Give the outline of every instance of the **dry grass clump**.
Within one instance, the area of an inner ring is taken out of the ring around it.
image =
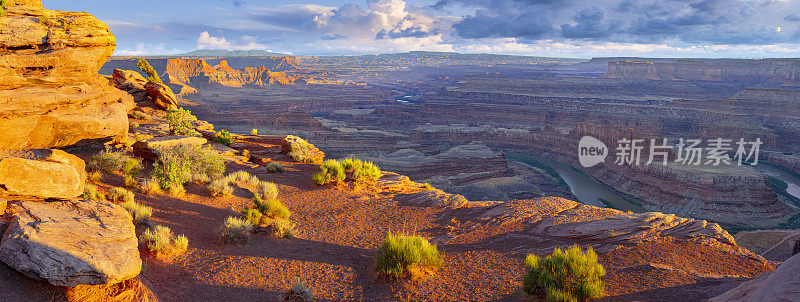
[[[181,235],[175,236],[169,228],[161,225],[158,225],[151,229],[147,229],[139,238],[140,244],[144,245],[149,252],[157,258],[164,259],[179,255],[185,252],[188,247],[188,240],[185,235]]]
[[[295,278],[292,283],[292,287],[283,297],[279,297],[279,300],[286,302],[308,302],[313,301],[313,295],[311,291],[307,287],[301,279]]]
[[[133,202],[135,198],[135,194],[132,192],[123,188],[115,187],[110,189],[107,196],[110,201],[121,202]]]
[[[149,115],[141,111],[134,111],[129,114],[129,117],[139,120],[148,120],[152,119]]]
[[[418,270],[437,270],[442,264],[436,244],[431,244],[424,237],[408,234],[394,234],[389,232],[382,245],[378,250],[377,263],[377,267],[378,271],[392,278],[397,279],[404,277]]]
[[[89,184],[84,185],[84,190],[81,196],[82,199],[91,200],[105,200],[106,197],[103,193],[99,192],[97,187],[93,185]]]
[[[256,226],[261,224],[261,222],[263,215],[258,209],[252,208],[244,208],[241,212],[244,218],[245,219],[249,221],[252,225]]]
[[[269,234],[274,237],[279,238],[295,238],[296,234],[295,225],[291,221],[283,219],[268,219],[264,226],[264,230]]]
[[[278,189],[276,184],[269,182],[265,181],[259,183],[258,189],[256,193],[255,193],[260,199],[265,200],[272,200],[277,198],[278,194]]]
[[[94,182],[100,182],[102,179],[102,173],[99,171],[91,171],[87,172],[87,179]]]
[[[250,155],[250,154],[249,150],[245,149],[241,151],[241,156],[245,157],[249,159]]]
[[[162,190],[158,180],[156,179],[149,179],[143,181],[140,187],[143,193],[150,195],[157,194],[161,194]]]
[[[291,157],[294,161],[298,162],[307,163],[318,163],[316,158],[314,158],[315,154],[312,149],[316,149],[315,146],[309,143],[301,138],[294,136],[290,135],[284,138],[284,144],[286,144],[287,148],[283,150],[287,156]]]
[[[552,254],[543,259],[530,253],[525,260],[525,267],[526,273],[523,280],[523,289],[527,294],[546,295],[548,301],[585,301],[600,296],[604,289],[605,270],[597,261],[597,256],[590,246],[585,253],[577,245],[573,245],[564,251],[556,247]]]
[[[152,208],[145,206],[139,204],[134,201],[126,201],[119,205],[124,209],[131,215],[132,220],[134,224],[142,224],[147,223],[149,219],[152,215]]]
[[[282,173],[285,171],[285,167],[281,164],[277,162],[270,162],[270,163],[265,166],[265,167],[268,172],[275,173]]]
[[[129,124],[129,128],[136,128],[140,126],[140,124],[139,123],[135,121],[131,121]]]
[[[141,169],[141,161],[128,155],[122,151],[102,151],[94,155],[87,161],[86,166],[89,171],[93,171],[112,172],[119,171],[127,174],[130,173],[138,174]]]
[[[218,179],[210,182],[206,188],[210,191],[211,196],[218,197],[224,197],[232,195],[234,189],[229,179],[224,178],[222,179]]]
[[[264,202],[260,197],[256,196],[253,200],[255,204],[255,209],[259,210],[262,214],[268,218],[279,219],[289,219],[291,213],[286,206],[282,204],[279,200],[275,199],[269,199]]]
[[[318,171],[312,178],[315,184],[322,185],[333,182],[336,183],[340,182],[344,180],[346,176],[344,168],[339,161],[331,159],[332,160],[326,160],[319,166]]]
[[[253,224],[249,220],[242,218],[228,217],[224,223],[221,227],[219,231],[220,238],[223,243],[245,243],[249,242],[251,236],[251,232],[253,228]]]

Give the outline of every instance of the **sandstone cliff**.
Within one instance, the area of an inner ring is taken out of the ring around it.
[[[722,81],[736,83],[771,83],[781,85],[790,85],[795,86],[800,84],[800,59],[772,59],[750,60],[724,59],[677,59],[665,62],[638,60],[609,61],[608,70],[602,77],[607,78],[620,79],[632,81],[663,80],[670,81]]]
[[[97,72],[113,51],[116,44],[115,39],[105,24],[88,13],[48,10],[43,8],[40,1],[11,1],[7,9],[8,14],[0,20],[0,108],[0,131],[4,134],[0,139],[0,149],[44,148],[69,146],[83,140],[112,138],[119,139],[125,137],[128,129],[126,114],[133,106],[132,98],[127,94],[110,86]]]

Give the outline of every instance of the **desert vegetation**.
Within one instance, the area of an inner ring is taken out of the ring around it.
[[[183,189],[183,184],[190,180],[197,173],[213,176],[221,175],[225,169],[225,161],[219,153],[209,147],[193,146],[177,146],[160,150],[160,154],[159,161],[155,163],[152,173],[153,177],[158,180],[161,189],[167,190],[170,195],[176,196],[180,196]]]
[[[292,283],[292,287],[283,297],[279,297],[279,300],[286,302],[308,302],[313,301],[313,294],[308,288],[303,281],[298,278],[295,278]]]
[[[526,272],[523,281],[523,289],[526,293],[534,295],[545,295],[549,301],[583,301],[600,296],[604,289],[603,279],[605,275],[605,270],[597,261],[597,256],[590,246],[585,253],[576,244],[563,251],[556,247],[552,254],[543,259],[530,253],[525,260],[525,268]]]
[[[0,17],[5,16],[7,12],[6,11],[6,4],[7,6],[6,0],[0,0]]]
[[[149,76],[147,78],[148,82],[162,83],[162,81],[159,76],[157,72],[149,63],[146,59],[138,58],[137,57],[137,62],[136,67],[140,69],[143,72]]]
[[[275,173],[282,173],[285,171],[285,167],[281,164],[277,162],[271,162],[265,166],[265,168],[268,172]]]
[[[288,156],[297,162],[308,163],[316,163],[317,160],[313,151],[317,149],[313,144],[309,143],[301,138],[295,136],[289,135],[284,140],[284,142],[292,142],[287,144],[288,148],[284,150]]]
[[[224,129],[220,131],[215,133],[211,139],[213,141],[228,146],[232,143],[234,139],[234,135],[229,132],[228,131]]]
[[[248,219],[233,217],[231,216],[226,219],[219,231],[220,238],[223,243],[245,243],[249,242],[253,225]]]
[[[336,183],[344,181],[349,181],[357,184],[361,184],[376,180],[380,177],[381,171],[378,166],[371,162],[358,159],[346,158],[341,160],[326,160],[319,166],[319,170],[312,178],[315,184],[322,185],[329,183]]]
[[[184,235],[175,236],[167,226],[157,225],[153,228],[148,229],[139,237],[139,241],[147,250],[147,251],[157,258],[162,259],[170,258],[184,253],[188,247],[188,238]]]
[[[133,200],[127,200],[119,205],[127,211],[130,215],[134,224],[142,224],[147,223],[152,214],[152,208],[145,206],[139,204]]]
[[[118,202],[133,202],[135,198],[135,194],[132,192],[123,188],[115,187],[110,189],[107,196],[108,200]]]
[[[397,279],[402,278],[421,270],[435,270],[441,267],[442,263],[438,250],[435,244],[430,244],[427,239],[417,235],[409,234],[396,234],[389,232],[378,250],[377,261],[377,267],[378,271],[392,278]]]
[[[197,119],[190,111],[182,108],[172,110],[168,110],[166,117],[169,126],[170,134],[175,135],[193,136],[199,134],[194,129],[194,123]]]
[[[91,200],[105,200],[105,195],[101,192],[99,192],[97,187],[95,185],[89,184],[84,185],[84,190],[81,196],[82,199]]]
[[[129,117],[139,120],[151,120],[152,118],[147,114],[141,111],[137,111],[139,110],[135,111],[131,111],[133,112],[129,113]]]

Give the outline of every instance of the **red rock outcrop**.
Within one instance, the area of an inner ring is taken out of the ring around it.
[[[133,106],[132,98],[127,94],[109,85],[108,81],[97,73],[105,61],[112,53],[116,44],[115,39],[105,24],[88,13],[80,12],[68,12],[43,9],[40,1],[11,1],[7,8],[7,15],[0,19],[0,108],[0,131],[4,134],[0,139],[0,149],[19,149],[60,147],[72,145],[83,140],[114,138],[123,139],[128,131],[127,113]]]

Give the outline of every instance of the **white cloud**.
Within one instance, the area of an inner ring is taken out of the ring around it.
[[[114,55],[119,56],[131,56],[154,55],[160,55],[175,54],[185,52],[187,51],[174,48],[167,48],[165,43],[161,43],[157,44],[153,44],[142,42],[136,42],[132,48],[118,48],[114,50]]]
[[[212,36],[206,31],[200,33],[197,39],[197,45],[198,49],[214,49],[237,50],[258,50],[267,49],[266,45],[257,42],[257,37],[248,35],[243,35],[234,43],[229,42],[225,37],[218,37]]]

